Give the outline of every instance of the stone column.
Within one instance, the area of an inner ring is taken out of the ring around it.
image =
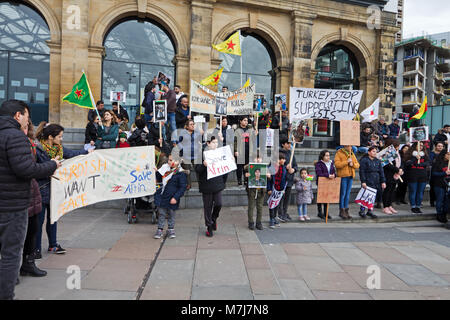
[[[70,92],[73,86],[81,78],[83,68],[88,76],[89,49],[88,51],[89,35],[88,28],[89,0],[74,0],[70,1],[61,1],[62,18],[61,72],[60,95],[59,102],[64,95]],[[87,120],[87,109],[81,108],[64,102],[60,102],[60,124],[65,127],[74,128],[84,128]],[[72,14],[67,11],[68,7],[73,5],[78,6],[80,10],[80,25],[70,30],[66,22],[71,18]],[[91,84],[97,85],[93,81],[89,79]]]
[[[102,82],[102,68],[103,58],[105,54],[105,49],[103,46],[99,47],[89,46],[88,51],[88,66],[87,71],[85,70],[91,89],[93,96],[95,101],[101,100],[101,94],[102,90],[101,86]]]
[[[292,59],[292,74],[291,85],[295,87],[314,87],[314,79],[311,75],[312,63],[315,63],[311,61],[312,41],[312,31],[313,21],[317,15],[301,11],[296,10],[292,12],[292,18],[291,27],[292,37],[294,41]],[[283,83],[282,86],[286,86]]]
[[[189,94],[190,81],[189,80],[189,57],[176,54],[178,55],[175,55],[172,62],[176,67],[176,76],[177,74],[176,80],[177,84],[181,86],[181,89],[184,93]]]

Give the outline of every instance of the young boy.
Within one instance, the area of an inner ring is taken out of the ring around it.
[[[271,196],[274,190],[280,192],[284,193],[287,183],[287,170],[285,165],[286,159],[284,153],[280,152],[279,157],[278,163],[278,167],[276,173],[268,180],[268,184],[267,188],[269,197]],[[273,209],[269,209],[270,219],[269,227],[273,229],[276,225],[279,227],[279,223],[276,219],[276,213],[281,202],[280,198],[278,203]]]
[[[169,216],[168,221],[168,229],[167,234],[170,240],[176,237],[174,228],[175,224],[175,215],[176,211],[179,207],[179,203],[181,198],[184,194],[187,185],[186,174],[182,172],[182,169],[178,161],[174,161],[171,154],[169,155],[167,164],[163,165],[156,173],[157,182],[162,183],[162,187],[158,189],[155,195],[155,204],[159,209],[158,228],[154,236],[155,239],[160,239],[163,234],[163,229],[165,224],[166,216],[167,214]]]
[[[127,141],[127,134],[124,132],[123,132],[119,134],[119,142],[120,143],[116,144],[116,148],[125,148],[130,147],[130,145]]]

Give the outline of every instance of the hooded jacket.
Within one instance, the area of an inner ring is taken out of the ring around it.
[[[39,179],[45,178],[53,174],[57,167],[55,161],[49,161],[45,163],[36,163],[31,152],[31,146],[29,140],[21,129],[19,124],[14,118],[7,116],[0,116],[0,213],[24,211],[29,208],[31,192],[31,182],[32,178]]]
[[[337,176],[340,177],[350,177],[354,178],[356,169],[359,169],[360,165],[354,153],[350,152],[352,154],[348,154],[348,152],[343,148],[337,151],[335,158],[335,165],[337,172]],[[348,163],[348,159],[351,157],[353,163],[353,167],[350,167]]]
[[[377,189],[381,189],[380,188],[381,183],[385,183],[386,181],[381,161],[379,159],[375,158],[371,160],[367,154],[361,158],[360,163],[360,171],[359,169],[361,183],[366,183],[370,187]]]

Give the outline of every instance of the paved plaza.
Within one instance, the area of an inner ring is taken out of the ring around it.
[[[85,208],[66,214],[58,224],[58,240],[67,251],[65,255],[43,253],[43,258],[37,261],[38,266],[49,272],[45,278],[20,277],[20,283],[16,288],[16,298],[23,300],[112,299],[127,300],[182,299],[252,300],[265,299],[289,300],[342,299],[346,300],[421,299],[450,299],[450,231],[431,217],[432,208],[424,208],[427,213],[420,217],[413,217],[405,205],[397,216],[386,216],[380,213],[378,221],[362,220],[354,213],[354,221],[342,221],[336,214],[336,205],[330,209],[334,217],[327,225],[316,217],[309,223],[293,221],[273,230],[268,228],[268,209],[264,208],[264,231],[252,231],[248,229],[246,207],[223,207],[218,223],[218,229],[213,238],[207,238],[204,234],[202,210],[186,209],[177,212],[176,239],[152,239],[157,226],[152,224],[150,215],[140,214],[138,224],[128,224],[125,216],[120,209],[105,209]],[[369,289],[367,280],[374,272],[367,272],[370,265],[380,270],[379,289]],[[74,272],[68,266],[80,267],[81,289],[70,289]],[[47,241],[44,234],[43,249],[47,249]],[[295,217],[295,207],[291,206],[291,216]],[[312,217],[316,209],[310,205]],[[358,209],[352,206],[351,213]]]

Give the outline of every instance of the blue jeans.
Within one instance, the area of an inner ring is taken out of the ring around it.
[[[298,213],[300,217],[303,216],[307,216],[307,205],[306,203],[302,203],[304,204],[297,205],[298,211]]]
[[[159,229],[163,229],[165,225],[166,219],[166,215],[168,215],[168,220],[167,218],[168,225],[168,229],[174,229],[175,223],[175,219],[176,211],[172,209],[168,208],[159,208],[159,212],[158,227]]]
[[[49,243],[49,247],[51,248],[56,246],[57,244],[57,223],[51,224],[50,211],[50,205],[48,204],[44,204],[43,202],[42,206],[42,210],[40,214],[39,212],[39,224],[38,229],[36,235],[36,249],[40,251],[41,251],[42,229],[45,218],[45,212],[47,211],[46,231]]]
[[[174,144],[175,143],[178,141],[176,127],[175,113],[173,112],[168,112],[168,123],[170,130],[171,140]]]
[[[352,187],[353,179],[352,177],[342,177],[341,179],[340,192],[340,198],[339,207],[340,209],[344,209],[349,207],[349,200]]]
[[[426,182],[416,182],[412,183],[408,183],[409,197],[411,208],[418,208],[421,206],[423,198],[424,191],[426,186]]]
[[[446,189],[441,187],[435,186],[434,185],[434,190],[436,198],[436,210],[438,214],[442,214],[446,212],[445,210],[446,206],[446,197],[447,197],[446,193]]]

